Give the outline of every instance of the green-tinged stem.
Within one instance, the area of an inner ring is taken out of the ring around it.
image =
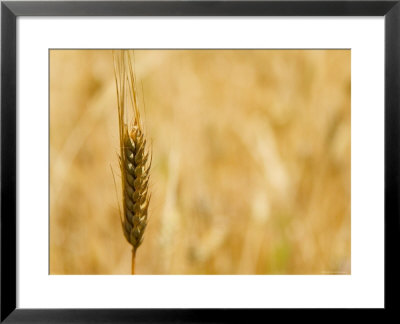
[[[135,273],[135,261],[136,251],[133,247],[132,252],[132,261],[131,270],[133,276]]]

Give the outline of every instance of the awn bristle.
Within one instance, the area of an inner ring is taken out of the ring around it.
[[[119,128],[120,150],[119,160],[121,172],[122,192],[122,212],[121,221],[124,235],[127,240],[132,246],[132,272],[134,272],[134,260],[136,251],[143,241],[143,234],[147,224],[148,209],[150,200],[149,187],[148,188],[150,173],[151,161],[150,152],[147,146],[146,140],[138,107],[136,92],[136,82],[131,57],[133,52],[126,50],[114,51],[114,66],[118,103]],[[132,108],[133,114],[130,127],[126,121],[129,113],[127,108]]]

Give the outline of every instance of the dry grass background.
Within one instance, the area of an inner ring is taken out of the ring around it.
[[[351,90],[350,51],[346,50],[141,50],[135,52],[136,75],[143,87],[138,86],[141,104],[145,106],[145,124],[153,145],[153,163],[151,181],[152,198],[144,241],[137,254],[135,271],[139,274],[307,274],[350,273],[350,222],[351,121],[350,98]],[[50,274],[130,274],[130,247],[123,236],[118,213],[116,192],[110,167],[115,171],[119,190],[117,107],[111,50],[52,50],[50,54]]]

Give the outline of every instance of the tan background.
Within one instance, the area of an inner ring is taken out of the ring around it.
[[[152,199],[149,212],[150,221],[136,259],[136,273],[141,274],[309,274],[350,273],[350,228],[351,114],[350,105],[351,83],[349,50],[231,50],[185,51],[150,50],[134,52],[141,108],[145,107],[145,124],[153,149],[153,165],[151,173]],[[116,98],[111,51],[53,50],[50,54],[50,274],[128,274],[130,270],[130,247],[123,236],[118,212],[117,197],[121,197],[118,161],[118,128]],[[115,174],[118,189],[114,185],[111,167]]]

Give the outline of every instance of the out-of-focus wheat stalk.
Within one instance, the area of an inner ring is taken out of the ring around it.
[[[136,92],[136,81],[132,62],[133,52],[126,50],[120,50],[113,53],[118,107],[118,111],[120,150],[119,160],[121,173],[122,193],[122,211],[120,208],[120,217],[124,235],[127,240],[132,246],[132,275],[134,272],[136,251],[143,241],[143,236],[147,223],[147,216],[150,199],[149,186],[148,188],[150,174],[151,158],[150,150],[148,149],[143,126],[138,106],[138,102]],[[129,108],[132,108],[133,116],[129,117]],[[131,117],[130,126],[127,122]]]

